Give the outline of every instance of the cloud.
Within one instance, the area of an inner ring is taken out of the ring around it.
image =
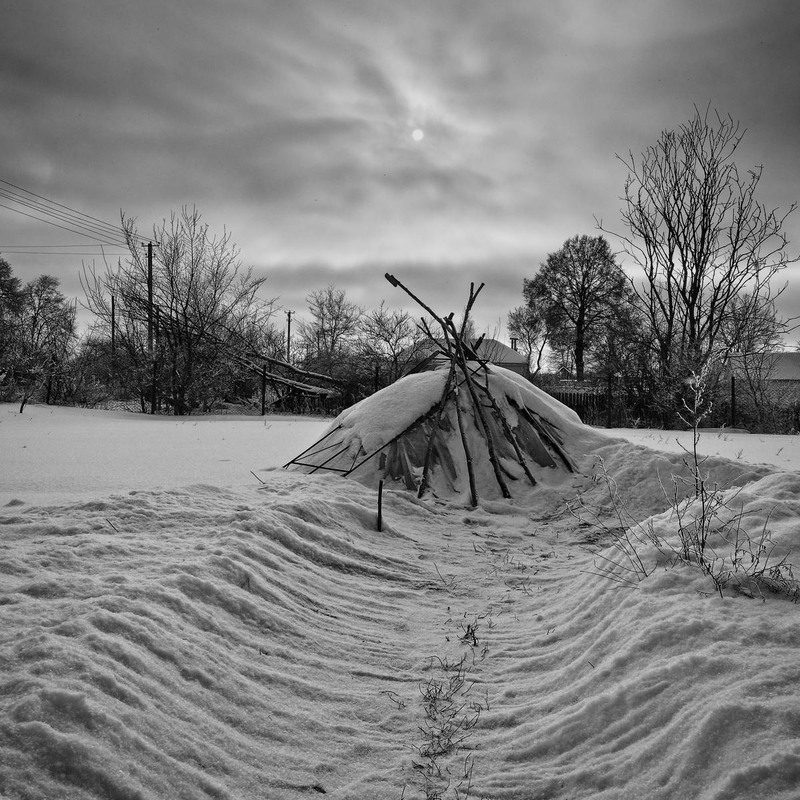
[[[509,311],[522,303],[522,278],[533,275],[538,264],[534,257],[521,257],[503,260],[476,260],[469,262],[378,261],[338,267],[327,263],[278,264],[257,268],[258,275],[267,275],[265,294],[278,297],[278,308],[295,311],[302,319],[307,307],[306,298],[313,291],[332,285],[346,292],[348,299],[368,309],[377,307],[384,300],[388,307],[405,309],[418,318],[426,313],[399,288],[393,288],[385,278],[387,272],[393,275],[440,315],[461,312],[468,298],[470,284],[485,284],[473,315],[479,330],[493,330],[504,324]]]
[[[594,216],[615,225],[626,172],[613,154],[641,150],[708,102],[742,120],[749,131],[741,152],[743,166],[765,163],[765,203],[785,206],[796,197],[800,174],[795,154],[798,113],[794,98],[800,65],[794,56],[797,26],[793,0],[758,5],[740,0],[662,2],[655,0],[531,2],[340,0],[139,1],[115,6],[96,0],[11,2],[0,36],[5,68],[0,75],[0,100],[5,111],[0,143],[13,182],[112,222],[121,207],[146,227],[184,204],[196,204],[213,228],[230,228],[247,262],[276,272],[291,292],[334,281],[376,304],[385,293],[379,265],[401,264],[435,295],[477,265],[490,286],[503,287],[505,306],[516,305],[520,269],[529,269],[574,234],[594,233]],[[1,214],[0,246],[13,230],[35,237],[28,223],[11,223]],[[410,137],[415,127],[426,132],[420,143]]]

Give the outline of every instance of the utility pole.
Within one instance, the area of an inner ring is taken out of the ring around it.
[[[264,416],[266,412],[266,384],[267,380],[266,369],[266,362],[263,362],[261,370],[261,415]]]
[[[287,311],[287,336],[286,355],[286,359],[287,363],[290,363],[291,330],[291,318],[294,311]]]
[[[148,301],[147,311],[148,331],[148,353],[152,359],[154,346],[153,335],[153,258],[152,240],[147,245],[147,262],[148,270],[147,279]]]
[[[115,355],[116,337],[116,325],[115,302],[115,297],[112,293],[111,298],[111,349],[112,361]]]
[[[151,363],[152,374],[151,379],[151,395],[150,402],[152,415],[156,414],[157,397],[156,364],[154,353],[154,327],[153,323],[154,319],[153,298],[153,242],[149,241],[147,245],[147,290],[148,294],[147,309],[148,341],[148,353]]]

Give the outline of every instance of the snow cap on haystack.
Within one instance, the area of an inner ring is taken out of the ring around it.
[[[431,372],[410,375],[343,411],[317,443],[286,465],[305,472],[332,471],[374,485],[381,479],[402,482],[409,490],[428,490],[441,497],[468,493],[470,467],[480,497],[508,496],[497,477],[497,466],[507,486],[520,481],[530,485],[555,472],[568,473],[574,470],[574,459],[569,450],[568,440],[584,426],[576,414],[520,376],[503,368],[469,362],[470,369],[479,372],[471,377],[489,429],[485,429],[461,372],[445,365]]]

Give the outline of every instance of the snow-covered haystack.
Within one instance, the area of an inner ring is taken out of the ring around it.
[[[410,375],[356,404],[339,415],[321,439],[286,465],[305,472],[327,470],[354,477],[372,486],[382,479],[401,482],[414,491],[429,489],[440,497],[468,492],[471,471],[480,497],[510,496],[515,482],[531,485],[572,473],[583,456],[587,430],[575,413],[521,377],[505,369],[469,362],[475,396],[467,389],[464,373],[445,366],[430,372]]]
[[[480,343],[467,340],[470,312],[482,288],[472,284],[460,327],[455,324],[452,313],[442,317],[388,272],[385,278],[419,304],[440,328],[440,335],[435,335],[424,317],[418,325],[438,353],[437,366],[431,372],[410,375],[341,413],[322,439],[285,465],[305,472],[330,471],[374,484],[386,479],[403,482],[407,488],[416,490],[420,498],[427,490],[442,497],[468,493],[470,504],[476,507],[479,497],[513,497],[509,483],[523,480],[530,486],[536,486],[545,472],[562,476],[576,471],[576,462],[567,443],[573,431],[583,428],[579,416],[516,374],[492,365],[478,355]]]

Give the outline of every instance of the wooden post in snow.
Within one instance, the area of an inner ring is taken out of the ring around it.
[[[466,430],[462,411],[459,400],[459,383],[455,381],[453,388],[457,422],[462,446],[465,456],[470,492],[471,502],[473,507],[478,506],[478,496],[471,450],[466,435]],[[455,355],[453,349],[445,322],[439,318],[437,318],[441,324],[445,338],[448,355],[452,365],[456,365]],[[452,319],[452,313],[449,318]]]

